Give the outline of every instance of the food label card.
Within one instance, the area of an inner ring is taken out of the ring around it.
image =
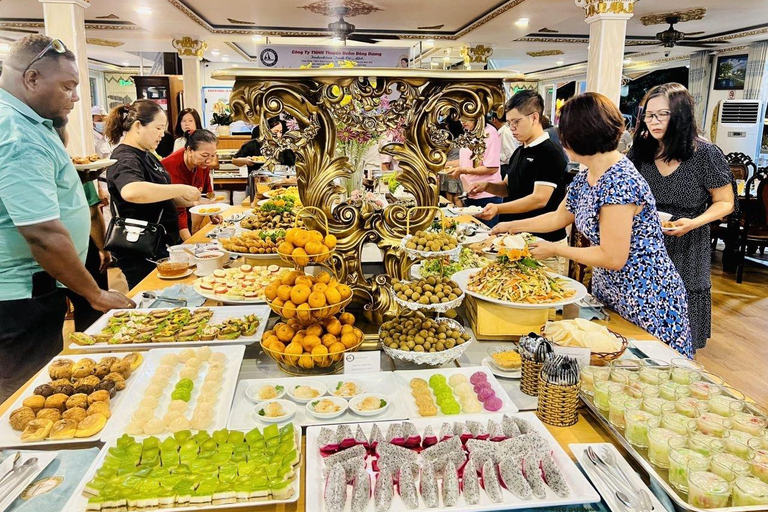
[[[347,353],[344,357],[344,374],[354,374],[376,372],[380,372],[380,351],[367,351],[363,352]]]
[[[591,351],[589,348],[575,347],[563,347],[554,345],[554,354],[569,356],[576,359],[578,365],[581,367],[590,365]]]

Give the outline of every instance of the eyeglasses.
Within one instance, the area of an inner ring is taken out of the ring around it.
[[[48,44],[27,66],[23,71],[22,76],[30,69],[33,64],[40,60],[52,49],[58,54],[62,54],[66,52],[67,48],[63,42],[59,39],[52,39]]]
[[[657,112],[646,112],[643,116],[644,121],[647,123],[651,122],[652,119],[655,119],[660,122],[663,122],[670,117],[672,111],[668,110],[662,110]]]
[[[511,129],[512,128],[516,128],[521,120],[533,114],[531,113],[532,114],[527,114],[519,118],[515,119],[508,120],[507,122]]]

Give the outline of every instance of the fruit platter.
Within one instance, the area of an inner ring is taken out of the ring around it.
[[[315,277],[298,270],[294,270],[283,274],[270,282],[264,291],[268,306],[277,314],[286,319],[295,319],[303,323],[310,323],[324,320],[341,312],[352,300],[353,293],[350,286],[340,283],[326,271],[321,271]]]
[[[409,418],[415,418],[436,416],[440,417],[464,415],[470,414],[475,415],[491,414],[499,412],[518,412],[517,408],[493,374],[486,367],[464,367],[460,368],[445,368],[429,370],[396,371],[395,374],[401,387],[410,391],[410,395],[405,400]]]
[[[196,279],[193,285],[195,292],[208,299],[217,301],[227,304],[256,304],[265,302],[264,293],[266,286],[289,270],[278,265],[260,266],[253,266],[244,264],[238,267],[226,269],[217,269],[210,275]]]
[[[445,422],[436,419],[399,422],[386,422],[308,428],[306,446],[307,496],[318,496],[306,503],[308,512],[367,512],[377,510],[485,511],[540,507],[551,509],[562,505],[592,503],[601,500],[597,493],[540,421],[531,412],[512,415],[497,414],[481,420]]]
[[[298,500],[301,480],[301,432],[290,423],[280,428],[275,425],[243,432],[234,430],[198,431],[182,430],[172,435],[140,438],[126,435],[110,439],[102,449],[64,509],[73,512],[146,509],[161,512],[177,512],[204,507],[208,509],[224,509],[294,502]]]
[[[197,347],[205,345],[234,344],[249,345],[259,340],[266,327],[266,321],[269,316],[269,308],[264,305],[257,306],[240,306],[201,308],[191,310],[187,308],[167,308],[120,310],[111,310],[94,323],[83,333],[72,333],[69,340],[78,345],[78,349],[86,351],[115,350],[124,350]]]
[[[320,231],[314,230],[309,230],[297,227],[293,227],[286,230],[284,240],[278,246],[276,252],[283,260],[295,264],[299,267],[303,267],[311,264],[322,263],[326,261],[335,248],[337,241],[335,235],[331,234],[324,235]],[[309,208],[304,208],[302,212],[309,210]]]
[[[217,240],[223,252],[236,256],[242,256],[248,259],[269,259],[277,257],[277,250],[279,245],[285,241],[285,230],[281,229],[261,229],[263,230],[244,231],[239,236],[235,236],[231,238],[221,238]]]
[[[264,379],[251,379],[239,381],[234,397],[227,428],[240,430],[266,425],[268,420],[260,416],[256,410],[256,405],[276,400],[288,400],[296,405],[294,415],[288,420],[298,427],[376,421],[402,420],[409,418],[402,396],[406,391],[392,381],[391,374],[378,372],[369,374],[315,376],[298,378]],[[320,402],[332,400],[333,404]],[[379,398],[378,403],[374,400],[374,396]]]
[[[228,346],[179,349],[160,349],[149,351],[147,360],[130,398],[102,436],[102,441],[125,433],[131,435],[158,435],[190,429],[200,430],[225,428],[245,349],[241,344]]]
[[[143,353],[133,352],[122,357],[109,354],[74,355],[55,358],[38,374],[29,387],[0,418],[0,448],[12,446],[34,446],[96,442],[105,427],[120,422],[113,419],[131,398],[133,388],[137,383],[136,373],[141,372],[145,363]]]

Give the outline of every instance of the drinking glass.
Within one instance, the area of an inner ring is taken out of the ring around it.
[[[683,415],[675,412],[665,412],[661,417],[661,424],[663,427],[673,431],[678,434],[686,437],[690,431],[696,428],[696,423],[695,419]]]
[[[733,506],[745,506],[768,505],[768,485],[755,478],[749,477],[738,477],[732,484],[732,502]]]
[[[657,366],[649,365],[641,368],[639,372],[640,381],[657,386],[658,386],[670,379],[671,368],[667,366]]]
[[[594,396],[594,384],[596,380],[608,380],[610,376],[610,368],[594,366],[585,366],[580,369],[581,383],[581,390],[586,394],[590,396]]]
[[[625,424],[625,404],[631,397],[622,391],[621,393],[609,393],[609,422],[618,428],[624,428]]]
[[[659,426],[659,419],[655,417],[649,420],[648,439],[648,457],[650,462],[659,468],[666,469],[669,463],[669,452],[670,448],[669,443],[670,439],[680,438],[684,439],[684,437],[666,428]]]
[[[729,419],[710,412],[706,412],[701,414],[696,418],[698,431],[706,435],[708,435],[721,438],[726,437],[727,433],[732,427],[731,423]]]
[[[768,412],[760,406],[753,404],[742,403],[745,407],[740,411],[737,404],[733,404],[730,410],[731,414],[731,419],[734,429],[751,434],[752,436],[761,437],[768,426]]]
[[[709,457],[703,455],[689,448],[685,438],[674,438],[669,441],[670,450],[669,457],[668,479],[671,485],[683,493],[688,493],[688,471],[689,465],[699,471],[704,471],[708,470],[710,461]]]
[[[717,453],[712,456],[710,466],[710,471],[730,482],[741,476],[749,476],[751,467],[749,461],[730,453]]]
[[[698,469],[696,461],[688,468],[688,503],[699,508],[721,508],[727,505],[731,491],[729,483],[721,477],[711,472]]]
[[[726,417],[731,417],[734,413],[743,411],[745,404],[743,400],[734,397],[723,395],[717,395],[708,400],[709,410],[714,413]]]
[[[708,380],[700,380],[692,383],[689,386],[690,396],[702,400],[708,400],[722,393],[723,389],[721,385],[715,382],[711,382]],[[711,378],[712,374],[705,374],[701,374]]]
[[[675,400],[675,411],[690,418],[696,418],[701,414],[708,411],[709,407],[708,403],[704,401],[691,397],[682,397]]]
[[[642,400],[643,405],[642,406],[643,410],[647,411],[655,416],[661,416],[665,410],[669,412],[674,412],[674,402],[669,402],[661,398],[655,397],[644,397]]]
[[[648,446],[648,422],[656,416],[642,409],[642,401],[637,399],[632,399],[625,402],[625,437],[630,444],[637,447],[644,448]]]
[[[623,385],[615,383],[609,380],[602,381],[597,379],[594,383],[594,398],[593,398],[595,406],[601,411],[606,412],[609,410],[609,387],[618,385],[623,387]]]
[[[725,444],[723,439],[703,434],[692,428],[688,435],[688,447],[695,451],[709,457],[716,453],[721,453],[725,451]]]
[[[703,365],[694,361],[682,358],[674,358],[670,361],[671,367],[671,379],[675,382],[688,385],[701,379],[701,371],[703,371]]]
[[[687,385],[683,384],[671,380],[666,382],[665,382],[659,386],[660,396],[666,400],[673,401],[676,399],[678,389],[684,389],[680,393],[689,393]]]

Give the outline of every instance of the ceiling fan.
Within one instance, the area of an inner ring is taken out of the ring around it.
[[[350,10],[346,7],[342,6],[333,9],[335,15],[339,16],[338,20],[333,22],[328,25],[328,31],[331,32],[334,41],[346,42],[347,40],[371,44],[375,44],[381,40],[398,40],[399,36],[392,34],[355,34],[356,26],[344,20],[344,16],[348,14]]]
[[[711,46],[721,44],[717,42],[697,41],[691,41],[687,40],[689,37],[703,34],[706,32],[701,31],[689,33],[684,33],[679,31],[674,28],[674,24],[680,21],[679,16],[666,16],[666,22],[670,24],[669,28],[656,34],[656,38],[664,48],[673,48],[677,46],[698,47],[707,48]]]

